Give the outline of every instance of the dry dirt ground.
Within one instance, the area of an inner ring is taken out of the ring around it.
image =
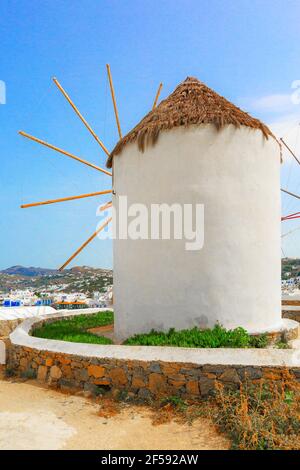
[[[32,381],[23,382],[12,380],[0,380],[0,450],[34,449],[73,449],[122,450],[127,449],[140,450],[168,450],[177,449],[181,450],[222,449],[228,449],[229,443],[226,439],[218,434],[212,424],[207,419],[197,419],[192,425],[179,423],[173,421],[158,425],[152,425],[152,411],[145,407],[139,407],[131,405],[122,406],[119,413],[105,413],[106,401],[98,403],[80,396],[66,395],[56,391],[47,389]]]

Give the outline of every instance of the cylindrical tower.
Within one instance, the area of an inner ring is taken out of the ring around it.
[[[188,78],[165,100],[120,141],[112,153],[108,166],[113,165],[114,183],[114,203],[118,221],[120,196],[127,196],[128,209],[133,204],[142,204],[148,209],[149,239],[121,239],[117,236],[114,242],[114,299],[116,335],[122,339],[136,333],[173,328],[211,327],[218,322],[227,328],[242,326],[250,332],[275,331],[281,327],[280,197],[280,146],[266,126],[248,115],[195,79]],[[186,250],[186,239],[151,239],[151,209],[154,204],[176,204],[184,210],[184,204],[204,204],[204,243],[202,249]]]

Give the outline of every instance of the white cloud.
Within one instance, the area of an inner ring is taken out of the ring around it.
[[[257,99],[254,99],[251,104],[251,108],[256,110],[260,112],[272,112],[277,113],[285,111],[295,106],[292,100],[292,94],[275,94],[263,96]]]
[[[276,115],[285,114],[293,114],[300,111],[300,80],[295,80],[291,82],[290,87],[286,89],[284,93],[280,93],[268,94],[261,96],[244,97],[239,100],[242,107],[248,110],[253,113],[257,113],[260,115],[268,115],[272,114]]]
[[[294,94],[295,92],[291,91],[291,93],[287,94],[272,94],[259,97],[251,98],[241,98],[239,101],[241,107],[253,113],[257,113],[261,114],[265,113],[268,114],[293,113],[298,108],[300,113],[300,107],[298,102],[296,102]]]

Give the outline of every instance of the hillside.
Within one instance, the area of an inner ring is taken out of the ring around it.
[[[103,288],[112,284],[113,280],[113,275],[112,270],[93,268],[85,266],[80,266],[65,270],[61,272],[57,270],[44,268],[14,266],[0,271],[0,292],[7,293],[11,290],[21,289],[25,289],[29,288],[37,292],[47,291],[49,292],[53,291],[57,292],[62,291],[69,293],[76,292],[81,292],[90,294],[96,291],[102,291]]]
[[[25,267],[18,265],[7,268],[7,269],[0,271],[1,274],[17,275],[24,276],[42,276],[57,273],[60,271],[54,269],[50,269],[37,267]]]

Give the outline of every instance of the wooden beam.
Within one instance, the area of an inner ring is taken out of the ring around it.
[[[39,202],[21,205],[20,207],[23,208],[28,208],[33,207],[50,204],[75,200],[84,198],[97,196],[112,193],[112,190],[106,190],[98,192],[84,194],[80,195],[67,197],[56,199]]]
[[[61,271],[78,255],[94,238],[111,222],[112,218],[113,217],[110,217],[87,239],[72,255],[59,269],[59,271]]]
[[[99,138],[85,119],[80,112],[67,93],[55,77],[54,79],[53,77],[53,81],[58,88],[67,100],[73,109],[86,127],[100,146],[109,157],[110,154],[108,150],[103,143]]]
[[[295,154],[286,143],[283,139],[284,138],[280,138],[280,140],[287,149],[291,154],[300,166],[300,162],[299,160]]]
[[[286,190],[281,188],[281,191],[289,195],[298,199],[300,199],[300,196]]]
[[[152,110],[154,110],[157,104],[163,85],[161,82],[157,91],[153,105]]]
[[[107,175],[112,176],[112,173],[93,164],[74,155],[64,150],[54,146],[40,139],[28,134],[27,133],[23,131],[19,131],[20,135],[40,144],[45,146],[62,154],[82,163],[101,172],[102,172]]]
[[[119,136],[120,140],[122,137],[122,136],[119,118],[117,106],[116,102],[114,89],[112,79],[110,68],[110,64],[106,64],[109,81],[113,104],[114,108],[115,116],[117,124]]]
[[[108,202],[102,206],[100,207],[99,211],[103,211],[111,207],[112,205],[112,201],[110,201]]]

